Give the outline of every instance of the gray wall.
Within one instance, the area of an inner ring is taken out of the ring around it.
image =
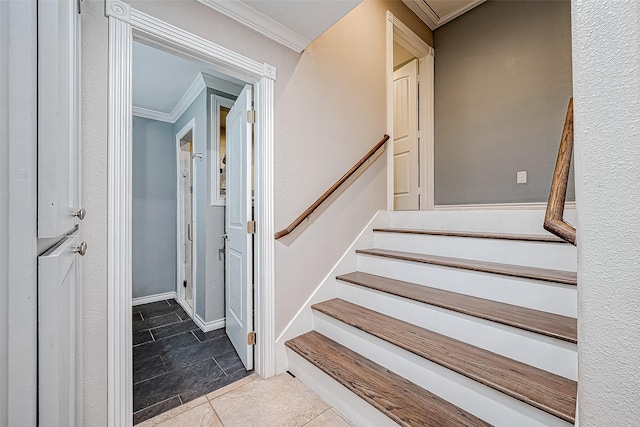
[[[132,174],[133,180],[132,231],[133,235],[132,248],[132,296],[135,298],[175,291],[177,278],[176,197],[176,152],[174,128],[172,124],[133,116],[133,159]]]
[[[435,59],[435,204],[452,204],[543,202],[547,200],[568,101],[572,94],[570,3],[566,1],[487,1],[471,11],[434,31]],[[528,170],[528,184],[516,184],[516,171]],[[571,174],[567,200],[574,200],[573,174]]]

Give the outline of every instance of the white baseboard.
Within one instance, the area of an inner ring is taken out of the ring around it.
[[[440,211],[467,210],[528,210],[532,209],[537,210],[546,210],[547,206],[547,202],[533,202],[531,203],[508,203],[486,204],[470,204],[448,205],[435,205],[433,210]],[[565,209],[576,209],[576,202],[567,202],[565,205]]]
[[[206,322],[198,315],[196,313],[193,317],[193,319],[196,324],[203,332],[207,332],[223,328],[226,326],[226,319],[224,318],[219,319],[208,322]]]
[[[135,298],[132,299],[132,306],[135,306],[160,301],[172,299],[176,299],[176,292],[168,292],[164,293]]]

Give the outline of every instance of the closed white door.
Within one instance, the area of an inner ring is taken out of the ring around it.
[[[393,143],[394,163],[394,210],[420,210],[419,175],[419,135],[418,112],[418,83],[417,79],[418,69],[418,60],[414,59],[394,72],[393,95],[393,125],[394,139]]]
[[[80,283],[81,269],[80,255],[87,249],[81,242],[81,231],[77,231],[64,239],[55,247],[38,258],[38,394],[39,426],[82,426],[82,299]]]
[[[248,84],[242,91],[227,116],[226,153],[226,233],[227,237],[225,253],[226,275],[225,280],[226,332],[247,370],[253,369],[253,348],[248,339],[249,333],[253,331],[253,285],[252,262],[252,234],[249,233],[248,226],[252,218],[251,187],[252,125],[248,119],[248,113],[251,109],[252,101],[252,88]]]
[[[81,187],[80,183],[81,163],[80,101],[81,87],[80,53],[81,49],[80,24],[77,1],[63,0],[39,0],[38,5],[38,238],[58,238],[72,229],[84,215],[79,212],[81,208]]]
[[[59,239],[53,248],[38,257],[38,417],[40,426],[82,426],[82,362],[81,265],[79,256],[85,252],[87,246],[81,243],[80,229],[76,229],[85,215],[81,205],[81,91],[80,52],[81,48],[79,2],[64,0],[38,0],[38,239]]]

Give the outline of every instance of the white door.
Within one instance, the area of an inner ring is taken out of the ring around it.
[[[86,214],[81,207],[81,91],[80,52],[81,48],[79,2],[63,0],[38,0],[38,238],[43,239],[59,239],[58,243],[38,258],[38,417],[40,426],[82,426],[82,364],[81,265],[77,251],[83,254],[87,246],[80,243],[80,230],[74,230]]]
[[[225,282],[226,332],[247,370],[253,369],[253,348],[248,339],[249,333],[253,331],[253,285],[252,262],[252,235],[248,231],[248,226],[252,218],[251,187],[252,126],[247,117],[252,104],[252,88],[248,84],[242,91],[227,116],[226,155],[226,233],[227,237],[225,255],[226,273]]]
[[[76,231],[64,239],[55,247],[38,258],[38,377],[38,389],[39,423],[40,427],[51,426],[82,426],[82,421],[82,298],[80,285],[81,265],[80,256],[87,248],[81,241],[80,231]]]
[[[419,177],[419,143],[418,104],[418,88],[417,75],[418,60],[414,59],[394,72],[393,126],[394,138],[393,144],[394,150],[394,210],[420,210]]]
[[[81,200],[80,174],[81,170],[80,145],[80,97],[81,91],[80,52],[81,46],[78,1],[56,0],[40,0],[38,4],[38,238],[58,238],[72,229],[84,215],[79,213]]]

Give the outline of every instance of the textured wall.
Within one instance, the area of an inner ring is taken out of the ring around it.
[[[133,144],[132,187],[133,202],[132,211],[132,297],[135,298],[175,291],[177,270],[176,204],[176,148],[173,124],[133,116],[132,140]]]
[[[84,357],[84,426],[107,426],[107,243],[107,114],[108,22],[104,14],[105,6],[103,1],[83,1],[82,16],[83,130],[83,190],[84,204],[88,214],[83,223],[84,240],[88,243],[88,251],[83,259]]]
[[[476,8],[434,31],[435,59],[435,204],[543,202],[547,200],[568,102],[572,92],[570,3],[566,1],[487,1]],[[528,184],[516,184],[516,171],[528,170]],[[568,200],[574,200],[573,183],[568,190]]]
[[[632,0],[600,2],[573,0],[573,56],[575,79],[575,128],[576,185],[578,244],[578,289],[579,297],[578,328],[579,373],[578,393],[580,425],[584,427],[617,426],[640,426],[640,173],[640,2]]]

